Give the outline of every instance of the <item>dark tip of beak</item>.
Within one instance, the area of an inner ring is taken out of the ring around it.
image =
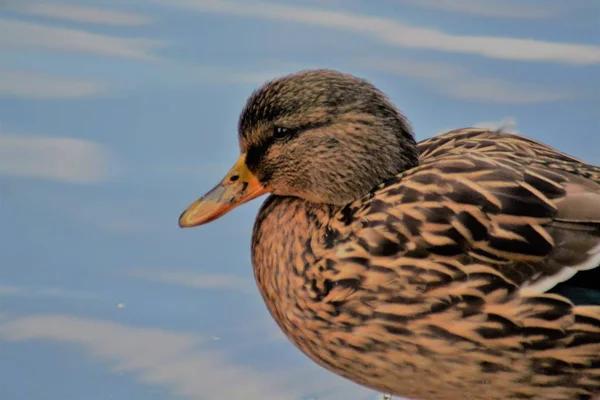
[[[185,226],[182,226],[182,218],[185,213],[185,211],[183,211],[180,215],[178,221],[178,226],[181,228],[185,228]]]

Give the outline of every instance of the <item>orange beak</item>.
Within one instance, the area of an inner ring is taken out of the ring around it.
[[[232,169],[226,174],[225,178],[210,191],[190,205],[181,215],[179,219],[180,228],[193,227],[207,223],[219,218],[236,207],[261,195],[269,192],[269,188],[263,186],[258,180],[254,174],[248,170],[245,161],[246,155],[245,153],[240,156]]]

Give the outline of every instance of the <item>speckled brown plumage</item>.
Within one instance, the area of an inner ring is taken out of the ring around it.
[[[328,71],[310,71],[268,84],[250,98],[240,121],[241,152],[258,154],[249,168],[273,193],[261,207],[252,237],[252,261],[258,286],[270,312],[288,338],[311,359],[331,371],[376,390],[410,398],[428,400],[473,399],[586,400],[600,397],[600,274],[596,268],[600,263],[600,169],[525,137],[475,128],[460,129],[414,144],[408,124],[383,95],[360,80]],[[273,129],[284,117],[294,133],[274,141]],[[303,99],[303,89],[311,94],[311,76],[327,88]],[[374,152],[370,143],[385,147]]]

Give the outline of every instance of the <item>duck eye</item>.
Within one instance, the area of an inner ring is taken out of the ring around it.
[[[290,129],[282,127],[275,126],[274,128],[273,137],[278,140],[284,139],[288,137],[291,133],[292,132]]]

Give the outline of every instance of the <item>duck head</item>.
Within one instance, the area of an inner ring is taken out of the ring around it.
[[[319,69],[299,72],[275,79],[265,84],[250,96],[240,116],[238,128],[239,145],[241,154],[233,167],[215,187],[188,207],[180,216],[179,223],[180,227],[193,227],[216,219],[238,206],[268,192],[280,196],[293,196],[310,202],[343,205],[363,196],[380,183],[400,172],[418,165],[419,157],[411,127],[406,119],[385,95],[364,79],[332,70]]]

